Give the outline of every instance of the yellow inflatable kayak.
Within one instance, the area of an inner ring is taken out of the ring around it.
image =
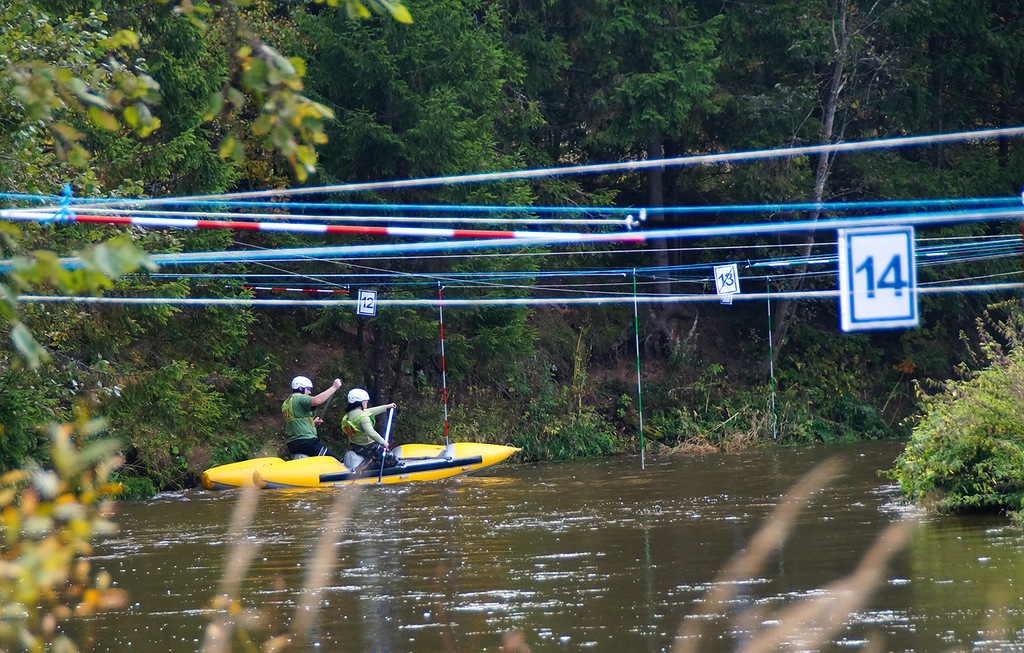
[[[207,489],[216,490],[254,486],[253,473],[257,470],[268,465],[285,462],[280,457],[262,457],[219,466],[204,471],[201,478],[202,485]]]
[[[301,458],[285,461],[279,458],[259,458],[207,469],[202,475],[202,486],[214,490],[254,485],[263,488],[324,487],[357,483],[400,483],[413,481],[434,480],[475,472],[503,461],[521,449],[507,446],[475,443],[453,443],[446,446],[439,445],[409,444],[398,447],[393,451],[399,462],[396,466],[381,468],[375,463],[359,468],[357,461],[350,460],[351,468],[331,456]]]

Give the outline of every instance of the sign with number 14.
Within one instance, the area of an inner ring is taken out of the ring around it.
[[[841,327],[843,331],[867,330],[917,326],[919,321],[914,250],[914,227],[880,227],[874,228],[838,230],[839,278]]]

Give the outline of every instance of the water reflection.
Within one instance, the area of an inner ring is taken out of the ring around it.
[[[505,633],[520,630],[534,651],[668,651],[683,619],[696,611],[720,568],[747,544],[765,516],[799,477],[828,456],[839,455],[846,471],[800,517],[787,544],[756,577],[743,580],[735,607],[775,608],[790,603],[851,572],[879,532],[907,511],[896,499],[895,488],[876,472],[890,466],[899,445],[873,442],[853,447],[775,450],[738,455],[649,458],[645,471],[631,458],[561,464],[502,466],[485,475],[406,485],[368,486],[356,495],[352,522],[338,546],[338,558],[308,650],[397,651],[498,651]],[[835,650],[860,647],[871,637],[882,636],[885,650],[930,651],[973,647],[981,640],[1008,643],[1015,635],[997,622],[1019,626],[1024,599],[1014,587],[1024,580],[1024,539],[1002,519],[987,520],[931,519],[892,564],[886,583],[843,632]],[[141,502],[122,502],[118,508],[119,536],[98,545],[96,563],[131,593],[131,606],[116,614],[100,616],[89,624],[97,651],[123,651],[149,646],[161,651],[196,651],[224,565],[230,516],[237,494],[196,491]],[[296,604],[312,550],[335,494],[332,490],[265,490],[246,536],[259,548],[242,588],[245,604],[275,608],[287,617]],[[732,651],[743,633],[723,633],[699,642],[701,651]]]

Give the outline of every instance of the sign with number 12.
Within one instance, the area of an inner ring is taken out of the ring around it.
[[[376,312],[377,292],[370,290],[359,290],[357,305],[357,315],[366,316],[375,316]]]
[[[860,229],[840,229],[838,233],[840,306],[841,326],[843,331],[867,330],[917,326],[919,322],[917,293],[913,227],[880,227]]]

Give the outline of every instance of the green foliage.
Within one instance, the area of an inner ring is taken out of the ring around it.
[[[39,383],[39,379],[34,372],[27,370],[18,362],[12,361],[10,356],[0,354],[0,469],[6,470],[19,468],[30,458],[41,458],[45,449],[40,430],[53,416],[51,411],[55,402],[50,398],[43,396],[33,386]]]
[[[883,419],[879,409],[869,398],[877,397],[897,382],[899,377],[891,366],[884,366],[888,360],[880,339],[861,334],[847,334],[840,338],[815,326],[813,322],[804,322],[793,327],[793,344],[789,346],[776,372],[780,411],[789,427],[785,439],[798,443],[829,442],[853,439],[875,439],[894,436],[894,432]],[[829,365],[821,365],[822,360],[829,360]],[[812,316],[805,312],[805,319]]]
[[[106,408],[111,432],[125,443],[129,476],[150,476],[160,488],[191,485],[195,474],[203,470],[190,467],[189,459],[225,431],[233,429],[238,420],[227,412],[223,394],[210,386],[204,373],[184,360],[172,362],[158,369],[137,373],[123,381],[124,388],[119,398],[112,400]]]
[[[586,138],[620,147],[624,145],[628,151],[645,151],[652,134],[673,138],[683,131],[696,109],[715,110],[710,100],[713,87],[710,81],[719,62],[715,55],[721,16],[702,22],[695,19],[690,3],[681,1],[653,2],[646,0],[630,0],[600,7],[587,22],[588,29],[581,36],[582,56],[593,60],[595,86],[583,104],[597,123],[597,130]]]
[[[156,269],[147,256],[126,238],[118,237],[83,250],[79,255],[80,265],[70,268],[64,266],[53,251],[41,250],[10,258],[10,269],[1,279],[5,279],[0,284],[0,326],[5,322],[10,324],[11,340],[19,354],[33,367],[38,367],[46,356],[46,352],[20,318],[16,304],[16,294],[32,288],[52,288],[63,293],[76,294],[93,294],[111,286],[117,277],[142,267]],[[12,253],[18,251],[12,247]]]
[[[528,397],[520,424],[512,436],[512,445],[522,448],[521,457],[525,460],[564,460],[578,457],[605,456],[621,452],[624,448],[613,424],[592,405],[583,403],[585,372],[581,367],[577,367],[577,374],[570,385],[560,387],[554,384],[550,377],[537,377],[533,395]]]
[[[698,423],[693,412],[677,407],[669,407],[656,410],[645,416],[644,425],[645,436],[646,440],[656,442],[669,447],[681,445],[701,443],[710,446],[716,446],[713,442],[708,441],[702,436],[706,431],[702,424]]]
[[[950,380],[941,384],[939,393],[923,397],[924,413],[915,425],[907,447],[888,474],[898,481],[903,494],[914,501],[945,511],[995,510],[1024,510],[1024,353],[1019,334],[1024,333],[1019,307],[1014,307],[1009,319],[997,323],[988,312],[986,324],[979,320],[985,350],[991,360],[990,365],[962,380]],[[986,332],[989,327],[995,327],[1007,348]]]
[[[96,10],[83,17],[73,7],[21,0],[0,6],[0,91],[17,101],[16,129],[9,138],[53,153],[57,160],[85,170],[92,155],[82,142],[91,128],[112,133],[132,132],[145,139],[162,125],[153,107],[160,101],[160,84],[150,75],[145,56],[132,56],[152,37],[161,38],[160,28],[177,20],[188,20],[200,31],[218,27],[216,41],[235,49],[235,74],[228,84],[218,84],[202,98],[206,106],[192,105],[191,114],[210,120],[221,116],[223,124],[238,125],[237,115],[247,116],[250,134],[265,147],[284,156],[301,182],[316,170],[316,145],[325,144],[324,121],[334,118],[332,109],[302,95],[305,63],[301,58],[284,56],[256,36],[234,4],[221,14],[220,21],[210,21],[212,10],[206,6],[183,1],[171,17],[162,17],[152,35],[146,32],[154,24],[141,21],[130,29],[107,29],[108,14]],[[217,150],[223,158],[244,159],[243,136],[237,128],[223,137]],[[399,2],[371,1],[367,5],[404,23],[412,22],[408,10]],[[350,17],[369,17],[367,6],[357,0],[343,0]],[[43,169],[40,161],[26,160],[24,173]],[[30,49],[18,45],[30,42],[36,46]],[[95,177],[92,173],[85,181],[91,184]]]
[[[211,448],[210,455],[211,455],[210,466],[214,466],[226,464],[260,456],[265,454],[264,450],[267,445],[263,436],[253,431],[228,434],[218,439]]]
[[[573,458],[606,456],[621,452],[624,448],[612,425],[595,411],[589,410],[559,414],[555,412],[541,412],[538,408],[526,415],[526,422],[511,438],[511,445],[522,448],[521,456],[523,460],[533,461],[544,460],[565,460]]]
[[[0,94],[13,100],[0,111],[5,112],[4,128],[0,128],[0,143],[15,145],[18,155],[0,165],[0,177],[19,181],[14,187],[33,187],[46,191],[74,175],[73,168],[88,170],[79,182],[84,189],[99,186],[96,170],[89,169],[91,154],[82,143],[87,130],[114,131],[129,130],[143,138],[159,126],[159,119],[152,114],[151,106],[159,100],[159,85],[147,72],[144,60],[134,56],[139,47],[138,35],[128,30],[107,31],[107,13],[94,11],[85,16],[77,14],[61,15],[44,12],[34,2],[18,0],[0,6]],[[33,48],[21,47],[25,43],[33,43]]]
[[[457,174],[487,169],[508,169],[521,166],[527,146],[520,124],[538,120],[537,106],[517,100],[511,91],[525,82],[521,59],[503,41],[501,8],[472,0],[447,0],[409,5],[417,20],[409,26],[386,21],[351,22],[342,12],[332,11],[293,15],[305,39],[290,35],[291,47],[307,49],[310,93],[339,111],[338,125],[327,129],[332,144],[321,160],[324,172],[332,178],[353,180]],[[451,188],[431,194],[431,200],[491,204],[525,201],[521,184],[507,184],[484,190]],[[473,196],[489,192],[493,197]]]
[[[156,495],[158,490],[154,484],[152,479],[148,477],[127,476],[118,473],[114,473],[111,478],[116,482],[121,485],[122,490],[119,496],[121,499],[128,500],[147,499]]]
[[[786,426],[780,438],[783,443],[794,444],[828,443],[864,439],[880,439],[894,436],[894,431],[885,423],[877,409],[856,396],[845,393],[830,395],[825,390],[808,388],[806,392],[794,391],[783,394],[779,399],[779,409],[780,419]]]

